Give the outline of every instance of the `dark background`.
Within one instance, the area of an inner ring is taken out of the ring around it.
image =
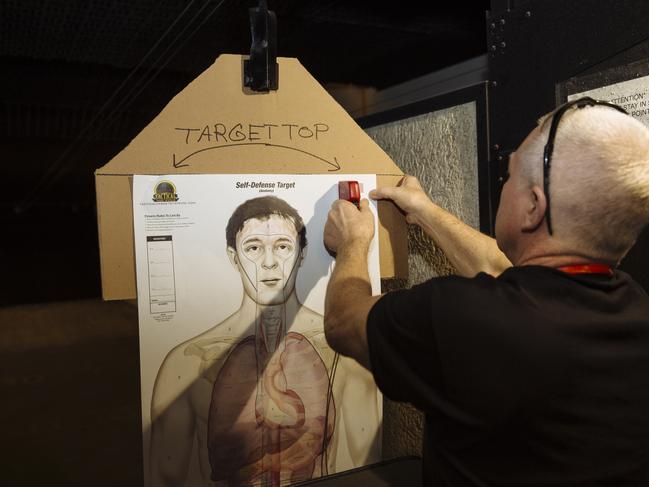
[[[1,0],[0,5],[0,144],[2,148],[2,190],[0,194],[0,257],[3,268],[0,292],[0,306],[101,296],[93,172],[120,151],[180,91],[222,53],[250,53],[249,9],[257,1],[219,0]],[[321,84],[344,83],[384,88],[486,53],[485,13],[489,2],[399,2],[286,0],[267,2],[278,18],[278,56],[297,57]]]

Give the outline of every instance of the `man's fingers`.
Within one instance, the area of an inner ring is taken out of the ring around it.
[[[388,199],[392,199],[395,194],[395,187],[381,187],[383,188],[378,188],[369,192],[369,197],[375,200]]]
[[[392,200],[396,202],[400,197],[402,198],[406,195],[413,189],[420,189],[421,185],[416,177],[405,175],[396,186],[386,186],[370,191],[369,197],[375,200],[386,199]]]
[[[346,200],[342,199],[338,199],[333,202],[331,207],[331,211],[339,211],[347,205],[351,205],[354,206],[353,204]]]
[[[359,205],[359,210],[363,212],[365,211],[369,211],[369,201],[366,199],[364,198],[360,200]]]
[[[405,188],[421,188],[421,186],[417,178],[413,176],[405,176],[401,182],[400,186],[402,186]]]
[[[338,210],[339,211],[347,211],[352,208],[356,210],[356,205],[353,203],[347,200],[341,199],[337,199],[339,200],[335,200],[332,206],[332,210],[334,208]]]

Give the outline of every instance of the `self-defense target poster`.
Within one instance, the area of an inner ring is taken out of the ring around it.
[[[133,205],[139,320],[144,477],[146,486],[283,486],[380,461],[382,401],[371,375],[353,360],[337,355],[327,344],[323,330],[324,296],[335,261],[323,246],[323,228],[331,205],[338,197],[338,181],[353,180],[360,182],[362,198],[376,186],[376,175],[197,175],[133,176]],[[378,240],[376,233],[367,260],[374,295],[380,292]],[[375,203],[369,204],[377,222]]]

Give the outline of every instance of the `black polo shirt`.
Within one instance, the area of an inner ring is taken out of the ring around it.
[[[367,332],[372,372],[381,391],[392,400],[408,402],[425,412],[424,463],[424,484],[436,487],[485,486],[649,486],[649,299],[645,291],[626,274],[617,270],[613,277],[599,274],[570,275],[545,266],[512,267],[496,278],[482,273],[471,279],[456,277],[434,278],[411,289],[388,293],[375,304],[368,315]]]

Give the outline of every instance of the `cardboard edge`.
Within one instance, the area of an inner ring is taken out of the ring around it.
[[[408,275],[408,245],[407,238],[408,232],[405,218],[398,208],[391,201],[378,201],[377,207],[379,223],[378,233],[379,239],[380,269],[381,278],[386,279],[394,278],[407,279]],[[399,175],[377,175],[377,187],[390,186],[395,186],[403,179],[403,174]]]
[[[95,195],[96,212],[97,230],[97,234],[99,249],[99,264],[102,299],[106,300],[105,291],[106,287],[104,266],[105,260],[104,256],[105,254],[102,236],[102,222],[101,224],[102,216],[100,194],[98,182],[99,175],[98,173],[99,169],[94,171]]]
[[[132,176],[112,176],[95,174],[95,182],[98,213],[108,199],[115,193],[128,193],[128,198],[123,198],[129,203],[119,208],[123,211],[110,207],[111,214],[108,223],[106,218],[107,212],[103,210],[101,222],[98,220],[100,255],[100,268],[102,288],[102,298],[107,301],[133,299],[137,298],[133,228],[132,195]],[[117,239],[112,234],[118,234],[123,238]]]

